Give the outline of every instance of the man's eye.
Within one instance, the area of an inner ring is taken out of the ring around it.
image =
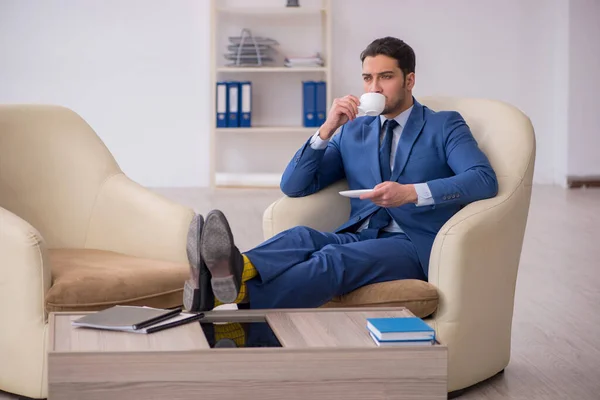
[[[392,76],[390,75],[385,75],[381,77],[384,79],[391,79]]]
[[[367,81],[371,80],[371,77],[367,76],[366,76],[362,78],[365,80],[363,81]]]

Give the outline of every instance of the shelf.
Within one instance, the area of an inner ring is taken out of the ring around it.
[[[332,30],[333,23],[332,0],[300,0],[301,7],[285,7],[286,0],[210,0],[211,6],[211,61],[211,86],[209,102],[211,106],[210,149],[210,182],[212,188],[250,188],[279,189],[282,174],[291,157],[320,127],[303,127],[302,108],[303,96],[299,80],[326,81],[326,104],[332,104],[332,72],[330,58],[333,53]],[[222,103],[217,103],[219,89],[217,84],[222,81],[252,81],[251,97],[258,96],[252,119],[253,127],[216,127],[216,110]],[[281,45],[272,61],[264,62],[264,66],[251,65],[235,65],[235,60],[229,60],[223,57],[223,45],[232,41],[229,37],[245,28],[258,30],[255,34],[260,37],[274,37]],[[294,49],[294,53],[299,57],[319,52],[324,59],[325,66],[304,64],[293,67],[285,67],[283,47]],[[268,155],[262,155],[260,149],[269,149]],[[261,154],[261,159],[254,159],[257,152]],[[282,94],[295,93],[282,99]],[[269,74],[283,79],[271,79]]]
[[[294,7],[285,7],[240,7],[218,8],[217,11],[221,13],[244,15],[317,15],[326,12],[326,9],[322,8]]]
[[[245,187],[268,188],[278,188],[281,180],[282,174],[266,173],[215,173],[215,185],[221,187]]]
[[[277,72],[296,73],[313,72],[326,72],[328,68],[324,67],[217,67],[217,72],[234,73],[257,72],[266,72],[270,73]]]
[[[320,127],[302,127],[284,126],[280,127],[274,126],[269,126],[267,127],[254,127],[246,128],[242,127],[236,128],[216,128],[217,134],[224,133],[259,133],[257,132],[266,133],[292,133],[305,134],[310,135],[315,133]]]

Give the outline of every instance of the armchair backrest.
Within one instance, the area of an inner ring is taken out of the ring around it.
[[[480,147],[488,157],[497,175],[503,184],[499,189],[501,194],[514,190],[517,184],[532,185],[532,170],[529,170],[535,157],[535,138],[531,123],[527,116],[513,106],[497,101],[484,99],[437,97],[419,97],[419,102],[435,111],[450,110],[459,112],[463,117],[469,126]]]
[[[45,105],[0,105],[0,205],[27,221],[39,231],[49,247],[64,247],[79,248],[84,246],[93,207],[99,192],[109,177],[122,173],[114,158],[100,139],[86,122],[74,112],[64,107]]]
[[[494,100],[427,97],[418,100],[433,110],[452,110],[460,112],[469,126],[480,147],[487,155],[498,177],[499,192],[496,197],[467,205],[444,225],[436,237],[432,250],[429,268],[429,281],[439,288],[441,296],[436,319],[438,323],[462,321],[462,326],[470,326],[463,321],[489,314],[491,326],[499,328],[509,343],[516,279],[529,208],[536,150],[534,130],[528,117],[513,106]]]

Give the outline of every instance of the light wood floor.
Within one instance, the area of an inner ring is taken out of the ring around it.
[[[512,358],[504,374],[478,385],[458,398],[462,400],[522,399],[533,400],[552,399],[599,400],[600,394],[600,190],[587,189],[566,190],[550,186],[535,186],[518,278],[513,325]],[[205,214],[212,208],[219,208],[228,216],[238,245],[243,252],[262,241],[262,212],[270,203],[281,195],[278,190],[221,189],[214,192],[198,189],[159,189],[160,193]],[[16,398],[0,393],[0,400]]]

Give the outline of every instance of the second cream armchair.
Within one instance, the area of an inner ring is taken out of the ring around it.
[[[47,371],[46,360],[48,333],[47,311],[74,310],[83,311],[102,309],[117,303],[166,307],[181,306],[183,281],[187,278],[186,235],[193,212],[158,195],[133,182],[123,173],[106,147],[87,123],[73,111],[58,106],[1,105],[0,113],[0,390],[34,398],[45,398],[47,394]]]
[[[495,197],[467,205],[444,225],[436,237],[431,253],[429,269],[429,284],[423,284],[428,297],[433,286],[440,297],[437,309],[426,320],[435,330],[440,341],[448,346],[449,356],[448,391],[456,391],[480,382],[503,370],[509,364],[515,286],[530,201],[535,155],[535,136],[530,120],[519,110],[507,104],[490,100],[428,97],[418,101],[434,110],[454,110],[460,112],[470,127],[481,148],[489,158],[499,180],[499,194]],[[271,205],[264,213],[263,226],[265,239],[296,225],[304,225],[329,232],[347,220],[350,208],[348,200],[337,193],[347,188],[345,182],[341,181],[313,195],[302,198],[282,198]],[[365,303],[391,305],[390,292],[397,296],[406,286],[407,282],[393,281],[366,286],[344,297],[350,297],[351,304],[344,298],[337,300],[336,306],[359,306],[353,293],[360,291],[366,292],[359,298]],[[399,304],[406,305],[409,299],[405,298]]]

